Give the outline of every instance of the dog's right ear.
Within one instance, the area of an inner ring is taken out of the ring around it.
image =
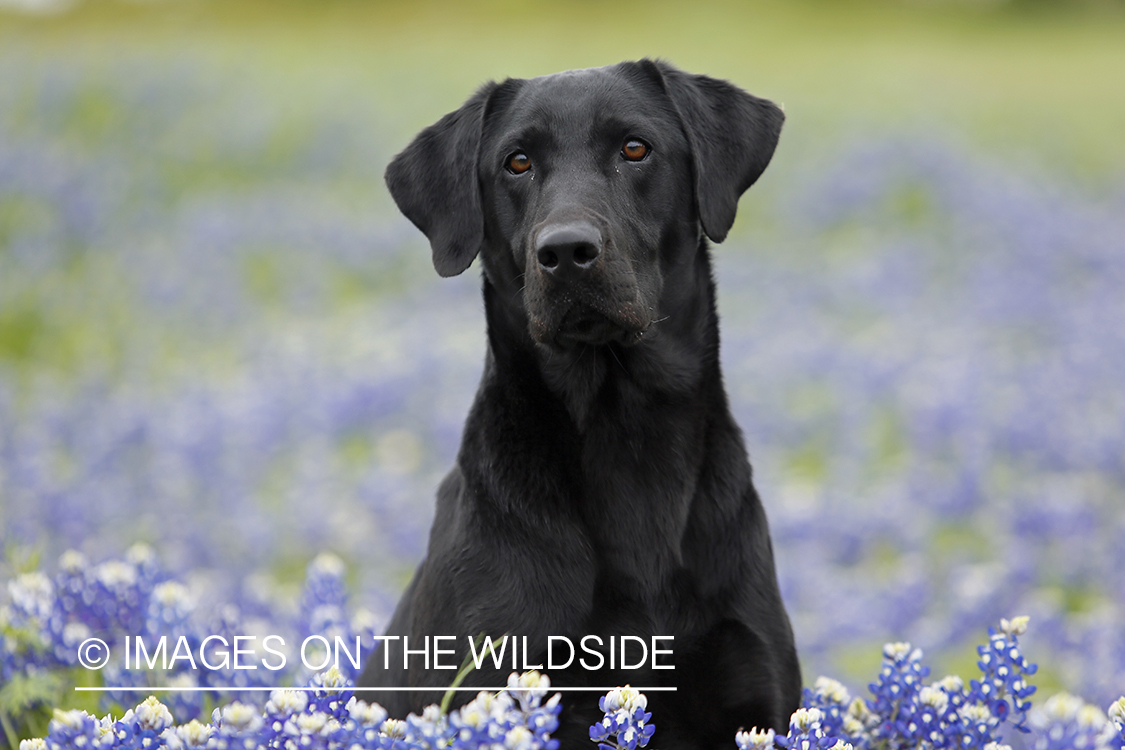
[[[430,239],[434,268],[443,278],[458,275],[469,267],[481,248],[484,232],[480,190],[477,173],[478,156],[485,105],[497,85],[490,83],[484,86],[459,109],[445,116],[419,133],[411,144],[393,159],[384,174],[387,186],[399,209]]]

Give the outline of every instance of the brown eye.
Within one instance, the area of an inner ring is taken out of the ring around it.
[[[516,152],[509,156],[506,165],[507,170],[514,174],[521,174],[527,171],[531,168],[531,160],[524,152]]]
[[[641,161],[648,155],[649,151],[648,145],[637,139],[627,139],[622,148],[622,154],[628,161]]]

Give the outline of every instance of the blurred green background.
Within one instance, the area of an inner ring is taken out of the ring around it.
[[[783,103],[789,116],[785,141],[828,148],[841,137],[909,125],[954,128],[981,147],[1092,175],[1119,174],[1125,163],[1125,2],[1066,0],[762,0],[743,2],[436,2],[398,3],[355,0],[155,0],[121,3],[92,0],[58,13],[15,13],[13,7],[52,0],[6,0],[0,3],[0,48],[65,60],[79,67],[94,67],[118,60],[142,67],[183,55],[203,59],[286,103],[296,126],[315,109],[332,106],[334,97],[372,101],[404,137],[453,107],[487,78],[523,77],[647,56],[663,57],[688,70],[731,79],[747,89]],[[4,76],[19,76],[8,58]],[[783,147],[777,156],[783,160],[795,149]]]

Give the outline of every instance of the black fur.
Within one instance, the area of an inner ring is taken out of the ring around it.
[[[468,418],[456,465],[440,486],[428,552],[397,608],[387,634],[410,636],[414,648],[428,635],[457,635],[457,664],[473,634],[528,636],[531,663],[542,663],[547,636],[672,635],[675,670],[548,671],[554,685],[669,685],[679,691],[648,694],[657,732],[650,745],[662,749],[732,747],[736,729],[767,726],[783,731],[799,702],[800,674],[790,626],[779,595],[766,519],[754,486],[741,434],[730,413],[719,368],[718,327],[707,237],[721,242],[733,222],[739,196],[759,177],[772,156],[784,118],[778,107],[722,81],[683,72],[661,62],[645,61],[486,85],[460,109],[427,128],[388,166],[386,183],[400,208],[431,240],[435,268],[444,276],[460,273],[480,254],[489,343],[483,377]],[[403,671],[401,647],[394,646],[387,671],[382,650],[369,660],[360,685],[434,688],[413,693],[363,693],[398,717],[438,700],[455,673],[422,668],[419,656]],[[591,748],[586,729],[599,716],[596,693],[567,693],[559,733],[564,748]],[[466,684],[500,686],[511,669],[472,672]],[[643,160],[628,160],[622,146],[633,139],[648,147]],[[518,174],[505,167],[516,152],[530,158],[530,168]]]

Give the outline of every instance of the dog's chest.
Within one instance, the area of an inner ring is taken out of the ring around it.
[[[580,496],[577,503],[605,576],[636,595],[648,598],[665,589],[670,576],[683,566],[682,546],[696,491],[698,447],[677,429],[662,429],[654,422],[633,419],[632,425],[623,425],[611,412],[602,415],[588,431],[582,443]]]

